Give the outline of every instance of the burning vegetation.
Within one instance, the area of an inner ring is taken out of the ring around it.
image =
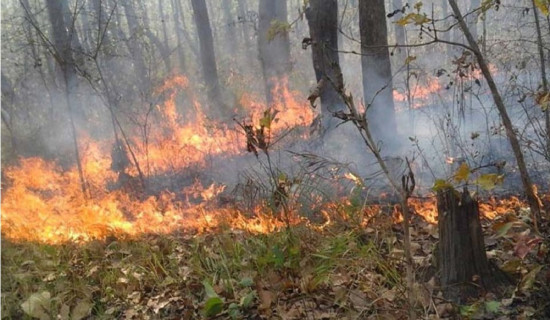
[[[549,289],[550,125],[545,59],[546,36],[538,19],[549,16],[548,2],[471,1],[467,11],[453,0],[407,3],[393,0],[387,15],[385,1],[306,1],[293,8],[294,2],[265,0],[208,2],[201,0],[158,2],[48,0],[43,6],[23,0],[2,2],[2,25],[12,36],[2,38],[12,63],[2,70],[2,313],[6,318],[69,319],[185,319],[208,318],[239,319],[337,319],[550,318]],[[533,32],[537,40],[519,38],[507,45],[492,31],[514,38],[514,33],[503,29]]]

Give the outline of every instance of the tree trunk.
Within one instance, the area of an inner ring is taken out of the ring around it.
[[[171,72],[172,70],[170,58],[170,49],[168,43],[164,43],[151,31],[150,24],[148,16],[148,10],[145,3],[141,0],[137,2],[141,8],[143,20],[143,29],[146,35],[149,40],[157,49],[165,66],[166,72]]]
[[[274,101],[274,94],[277,95],[275,91],[278,82],[281,78],[285,77],[290,69],[290,47],[287,26],[288,28],[287,18],[286,1],[260,0],[259,5],[258,45],[259,52],[259,56],[266,88],[266,97],[268,105],[272,105]]]
[[[537,222],[540,217],[540,209],[538,200],[533,190],[533,185],[527,169],[523,154],[515,131],[499,91],[492,77],[492,75],[475,39],[469,30],[466,24],[455,0],[449,0],[450,5],[458,22],[477,61],[491,91],[492,96],[500,116],[515,157],[522,182],[534,220],[535,229],[538,231]]]
[[[200,44],[200,51],[202,71],[207,90],[207,94],[211,104],[217,108],[217,110],[209,110],[212,112],[216,111],[217,115],[222,115],[227,112],[226,108],[223,103],[221,93],[217,69],[212,32],[209,19],[208,12],[205,0],[192,0],[191,2],[193,7],[194,17]]]
[[[54,48],[56,55],[56,59],[62,71],[65,84],[65,97],[69,116],[75,154],[82,191],[85,197],[87,196],[87,187],[80,158],[79,151],[78,140],[74,120],[74,113],[76,101],[74,95],[77,85],[77,75],[75,69],[75,63],[72,50],[72,44],[75,43],[71,36],[74,36],[74,29],[70,28],[69,21],[64,20],[71,15],[64,11],[68,9],[68,4],[66,0],[47,0],[47,9],[52,27]]]
[[[438,191],[437,198],[439,238],[437,261],[440,274],[440,283],[446,298],[458,303],[465,303],[470,298],[477,298],[488,290],[493,290],[504,284],[506,279],[503,274],[489,265],[486,254],[483,234],[479,214],[478,202],[471,197],[468,190],[464,188],[462,195],[451,187]]]
[[[359,19],[361,42],[361,54],[364,101],[367,108],[367,119],[371,128],[373,136],[376,140],[380,140],[391,149],[398,145],[396,134],[395,114],[392,87],[392,78],[390,57],[388,48],[386,18],[384,0],[359,0]]]
[[[341,76],[338,51],[338,5],[337,0],[311,0],[309,6],[306,10],[306,16],[308,21],[311,41],[312,59],[317,82],[320,86],[320,98],[322,114],[322,131],[323,133],[335,127],[340,121],[332,115],[335,112],[345,110],[345,105],[337,91],[338,87],[343,87],[343,80]]]
[[[138,81],[141,92],[142,91],[148,90],[149,78],[149,73],[143,55],[142,49],[135,37],[135,35],[139,33],[140,27],[138,22],[133,0],[124,0],[122,2],[129,30],[129,39],[126,41],[131,55],[134,62],[133,64],[135,69],[136,77]],[[121,28],[120,24],[118,27]]]
[[[546,74],[546,60],[544,52],[544,46],[543,42],[541,29],[538,12],[538,8],[536,6],[535,0],[532,0],[532,8],[535,20],[537,35],[537,42],[540,64],[541,74],[541,78],[544,94],[548,94],[549,88],[548,82]],[[546,157],[550,162],[550,108],[547,108],[544,112],[545,116],[546,140],[546,148],[545,153]]]

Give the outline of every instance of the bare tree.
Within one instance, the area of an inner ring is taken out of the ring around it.
[[[503,100],[490,72],[487,62],[478,45],[476,40],[470,31],[455,0],[448,0],[461,29],[464,34],[472,52],[476,58],[482,73],[487,82],[491,92],[495,105],[498,110],[500,116],[517,163],[518,168],[524,189],[534,220],[535,228],[537,228],[537,222],[541,213],[538,200],[533,190],[533,186],[519,142],[518,138]]]

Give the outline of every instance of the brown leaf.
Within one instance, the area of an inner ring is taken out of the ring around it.
[[[276,293],[266,290],[262,290],[257,293],[261,303],[258,307],[259,310],[267,310],[271,308],[271,306],[276,298]]]
[[[351,290],[349,295],[349,299],[352,304],[352,305],[357,311],[361,311],[365,309],[369,306],[369,304],[367,300],[367,295],[363,292],[357,289],[352,289],[354,290]]]

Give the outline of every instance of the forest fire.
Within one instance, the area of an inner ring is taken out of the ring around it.
[[[444,88],[441,84],[439,78],[433,77],[429,77],[426,81],[426,85],[419,82],[412,86],[410,90],[410,96],[406,93],[395,90],[393,92],[394,101],[404,104],[410,103],[411,104],[410,108],[415,109],[421,108],[429,103],[431,98],[439,93]]]
[[[38,158],[20,159],[18,165],[4,169],[7,187],[3,193],[2,206],[2,232],[5,237],[15,240],[25,240],[49,243],[60,243],[68,241],[83,242],[95,239],[103,239],[109,235],[132,236],[147,233],[168,233],[183,229],[200,231],[224,222],[229,217],[235,217],[231,223],[235,227],[257,232],[267,232],[282,226],[282,222],[262,214],[260,207],[254,214],[258,218],[245,220],[226,209],[217,208],[211,204],[226,186],[214,184],[202,185],[199,180],[188,186],[183,186],[178,195],[165,190],[155,196],[145,196],[138,191],[136,168],[132,166],[126,169],[129,179],[124,186],[114,187],[118,175],[112,169],[110,151],[113,141],[95,141],[81,133],[81,156],[83,171],[90,194],[90,198],[85,197],[82,192],[77,167],[64,170],[54,163]],[[131,142],[138,162],[146,169],[146,176],[173,173],[194,168],[206,170],[208,156],[223,154],[227,157],[244,152],[245,137],[242,133],[209,120],[198,102],[194,102],[193,119],[185,121],[177,110],[176,99],[178,92],[188,85],[186,77],[178,76],[169,79],[155,92],[166,95],[165,103],[157,106],[161,121],[150,127],[145,144],[139,135],[134,135]],[[313,113],[297,94],[288,90],[286,80],[282,80],[278,89],[277,105],[286,106],[278,113],[281,120],[273,124],[271,129],[274,135],[287,128],[308,125],[313,120]],[[257,103],[251,95],[244,95],[240,103],[247,108],[253,123],[258,121],[266,107],[262,103]]]
[[[77,168],[63,170],[54,163],[38,158],[21,159],[18,165],[6,168],[4,172],[8,187],[4,191],[2,202],[2,232],[8,239],[56,243],[71,241],[84,242],[109,236],[130,237],[148,233],[168,233],[184,230],[203,231],[225,223],[234,228],[263,233],[284,227],[284,223],[260,207],[255,208],[254,212],[245,214],[234,209],[218,207],[215,197],[224,190],[225,186],[216,184],[204,185],[198,180],[190,185],[182,187],[179,193],[164,191],[154,196],[143,196],[131,189],[137,187],[131,184],[122,189],[113,187],[118,176],[111,168],[112,158],[108,155],[112,141],[95,141],[83,135],[81,153],[84,173],[91,197],[87,198],[82,194]],[[206,171],[208,157],[214,155],[230,156],[243,153],[246,138],[243,134],[208,119],[199,103],[194,101],[193,121],[185,121],[177,110],[176,101],[177,93],[188,85],[186,77],[179,76],[168,79],[156,92],[166,95],[165,103],[156,107],[160,112],[160,125],[151,126],[146,144],[136,137],[132,141],[138,163],[145,164],[147,176],[197,168]],[[286,106],[278,114],[279,121],[274,123],[272,130],[276,133],[286,128],[311,124],[313,113],[294,92],[290,92],[284,79],[281,83],[283,95],[277,96],[278,105]],[[506,201],[481,203],[481,213],[488,218],[493,218],[523,205],[516,197]],[[415,213],[432,223],[437,222],[437,211],[434,197],[424,201],[412,199],[410,203]],[[250,95],[243,95],[241,104],[247,107],[254,120],[262,116],[264,105],[258,102]],[[438,90],[438,85],[418,91],[425,96]],[[137,174],[133,166],[127,170],[131,180],[137,180]],[[359,177],[347,172],[345,178],[356,181]],[[304,220],[295,217],[293,221],[297,223]],[[403,218],[396,217],[396,222]]]

